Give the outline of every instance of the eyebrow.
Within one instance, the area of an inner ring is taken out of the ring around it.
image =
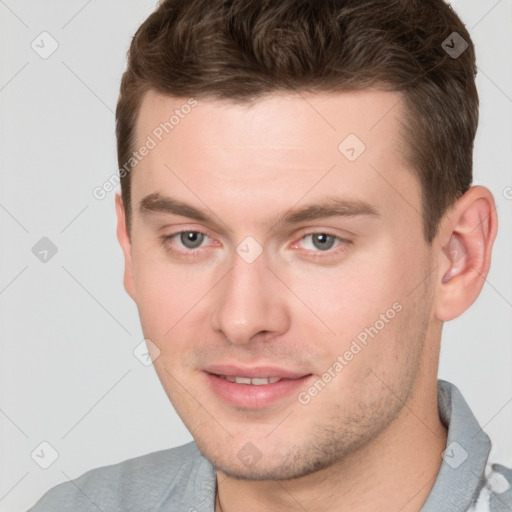
[[[346,199],[334,196],[327,196],[321,203],[311,204],[297,208],[292,208],[267,222],[265,226],[270,230],[283,225],[291,225],[303,222],[332,217],[345,217],[368,216],[380,217],[379,212],[372,206],[366,202],[360,200]],[[216,226],[217,224],[207,212],[174,198],[162,195],[158,193],[153,193],[144,197],[139,204],[139,213],[144,216],[149,214],[158,213],[182,216],[211,225]]]

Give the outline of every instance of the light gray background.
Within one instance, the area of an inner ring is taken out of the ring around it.
[[[70,1],[0,0],[1,47],[0,64],[0,220],[2,232],[0,289],[2,343],[0,357],[0,511],[24,511],[52,485],[77,477],[87,470],[192,440],[168,401],[151,366],[145,367],[132,353],[143,338],[136,308],[122,287],[123,259],[115,237],[114,192],[99,202],[91,192],[117,171],[114,130],[114,112],[126,54],[133,32],[156,6],[156,0],[74,0]],[[457,320],[445,325],[440,376],[458,385],[496,445],[496,460],[512,465],[512,270],[512,173],[512,71],[510,67],[512,0],[460,0],[451,2],[469,28],[477,48],[481,118],[475,153],[475,183],[488,185],[496,197],[500,224],[492,268],[479,301]],[[58,42],[58,49],[45,60],[30,47],[33,40],[40,41],[45,30]],[[44,264],[31,251],[40,238],[47,237],[59,248],[57,254]],[[39,463],[49,462],[52,450],[39,443],[48,442],[60,455],[46,471],[31,458],[31,452]]]

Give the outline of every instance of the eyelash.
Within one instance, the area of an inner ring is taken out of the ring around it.
[[[334,234],[327,231],[313,231],[305,233],[299,238],[299,242],[309,236],[322,234],[333,237],[337,241],[339,242],[338,249],[329,249],[325,251],[312,251],[314,254],[308,256],[314,258],[323,258],[335,256],[337,254],[346,250],[345,246],[353,243],[349,240]],[[170,252],[183,256],[190,257],[198,256],[198,254],[202,252],[201,248],[186,250],[178,250],[172,247],[169,242],[182,233],[195,233],[204,235],[206,237],[211,238],[206,232],[197,229],[193,230],[183,230],[167,235],[160,236],[161,242]]]

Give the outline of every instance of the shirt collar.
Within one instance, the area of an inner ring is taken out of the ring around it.
[[[453,512],[465,512],[476,499],[485,481],[485,469],[491,447],[491,443],[489,438],[482,429],[457,387],[446,381],[438,380],[438,407],[441,420],[448,430],[447,443],[446,448],[442,455],[443,460],[433,487],[423,507],[421,512],[437,512],[441,510],[449,510]]]

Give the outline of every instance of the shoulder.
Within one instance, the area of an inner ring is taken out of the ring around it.
[[[214,479],[213,469],[200,453],[194,442],[179,447],[152,453],[123,461],[116,464],[93,469],[73,480],[58,485],[49,490],[28,512],[66,511],[81,512],[102,510],[102,512],[127,511],[127,510],[142,511],[147,510],[158,511],[163,503],[184,503],[192,490],[190,481]],[[203,482],[203,489],[209,488],[213,482]]]

